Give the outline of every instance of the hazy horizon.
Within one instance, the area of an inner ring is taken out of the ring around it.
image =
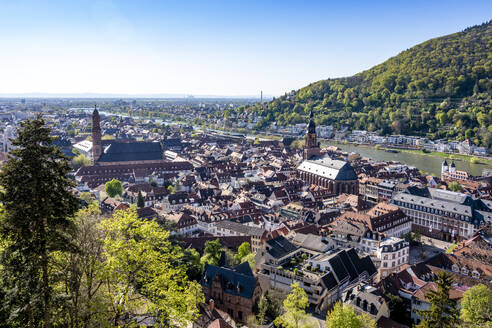
[[[203,97],[259,98],[261,90],[266,98],[283,94],[322,79],[349,76],[374,66],[421,42],[488,21],[492,6],[491,1],[447,1],[399,3],[384,1],[373,3],[362,1],[331,2],[315,1],[301,3],[290,1],[251,1],[244,3],[232,1],[188,1],[184,2],[158,1],[40,1],[28,0],[0,4],[0,38],[4,50],[0,54],[0,97],[32,95],[111,95],[143,98],[147,95],[173,95]]]

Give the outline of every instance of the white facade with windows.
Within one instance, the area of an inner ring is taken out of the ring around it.
[[[377,258],[381,261],[379,271],[382,278],[387,277],[390,273],[399,271],[400,267],[405,264],[409,263],[409,259],[410,251],[409,243],[403,239],[398,238],[394,237],[389,237],[380,242],[379,247],[377,251]]]

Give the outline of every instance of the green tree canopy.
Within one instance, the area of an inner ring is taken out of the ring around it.
[[[118,195],[121,196],[123,193],[123,189],[121,181],[120,181],[116,179],[112,179],[111,181],[106,182],[105,187],[105,191],[108,195],[108,196],[112,198]]]
[[[461,304],[461,318],[469,327],[488,327],[488,325],[492,326],[492,293],[488,287],[482,284],[479,284],[465,291]]]
[[[337,302],[332,310],[327,314],[326,325],[327,328],[376,328],[376,324],[374,320],[367,315],[356,315],[354,308],[349,305],[344,305],[339,302]]]
[[[164,326],[184,326],[197,317],[198,311],[197,304],[203,301],[203,295],[198,283],[189,281],[186,272],[186,267],[179,261],[184,255],[181,248],[172,244],[169,240],[169,232],[163,229],[154,221],[144,221],[139,219],[134,207],[125,211],[116,211],[111,219],[103,220],[102,225],[104,236],[104,253],[105,261],[103,271],[103,278],[109,287],[106,292],[111,304],[110,311],[112,324],[121,326],[126,324],[125,316],[129,314],[135,318],[139,318],[151,316],[157,317],[160,324]]]
[[[213,265],[218,265],[218,264],[220,260],[223,249],[220,243],[219,239],[218,239],[211,241],[207,241],[205,244],[203,255],[200,260],[202,267],[204,267],[206,263]]]
[[[463,190],[463,189],[462,185],[455,181],[453,181],[448,184],[448,187],[451,191],[458,192],[462,190]]]
[[[275,325],[281,326],[287,328],[314,327],[314,324],[310,320],[307,315],[305,311],[309,304],[307,295],[305,291],[301,288],[297,282],[296,282],[291,285],[291,291],[283,303],[284,308],[284,312],[281,316],[277,317],[274,321]]]
[[[238,248],[238,252],[234,256],[236,264],[237,263],[241,263],[244,257],[250,254],[251,252],[251,246],[249,242],[243,242]]]
[[[104,268],[103,245],[104,236],[100,224],[102,217],[97,202],[90,202],[88,207],[78,211],[74,221],[77,227],[74,242],[77,248],[77,253],[58,252],[55,256],[54,274],[63,277],[56,289],[65,291],[65,301],[60,304],[60,309],[57,313],[56,321],[58,325],[71,328],[82,327],[104,327],[110,318],[107,311],[111,305],[110,299],[105,296],[105,281],[101,280],[102,270]]]
[[[73,165],[74,169],[77,169],[83,166],[87,166],[91,164],[91,160],[89,158],[82,154],[79,154],[72,159],[72,167]]]
[[[255,258],[256,256],[256,252],[254,252],[247,255],[242,258],[241,263],[246,262],[248,262],[252,270],[254,271],[256,267],[256,262]]]
[[[35,119],[22,122],[18,131],[18,138],[11,143],[16,147],[11,150],[11,157],[0,173],[0,202],[4,205],[0,223],[0,237],[5,244],[1,257],[2,282],[7,287],[7,294],[2,302],[10,311],[10,326],[29,327],[38,326],[51,327],[53,323],[52,316],[57,309],[58,291],[54,289],[60,277],[50,274],[54,252],[75,252],[75,246],[72,242],[75,230],[72,218],[80,204],[70,189],[75,185],[67,175],[71,169],[67,159],[53,143],[49,128],[45,126],[44,120],[39,116]]]

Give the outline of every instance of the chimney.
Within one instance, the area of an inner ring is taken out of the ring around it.
[[[212,311],[214,310],[214,301],[215,300],[211,299],[209,301],[209,310]]]

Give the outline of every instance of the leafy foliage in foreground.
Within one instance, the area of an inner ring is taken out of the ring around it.
[[[197,317],[197,303],[204,300],[200,285],[195,282],[190,282],[186,274],[186,267],[179,261],[184,255],[180,247],[172,245],[169,239],[169,232],[159,227],[155,221],[144,221],[138,218],[135,208],[126,211],[116,211],[112,218],[103,221],[101,225],[104,233],[104,256],[105,260],[102,275],[103,279],[107,282],[106,298],[110,300],[111,306],[112,320],[116,326],[128,315],[138,318],[147,317],[156,317],[159,323],[167,325],[184,326],[191,320]]]
[[[461,304],[462,307],[461,312],[461,319],[470,327],[487,327],[488,325],[492,326],[492,293],[486,285],[482,284],[479,284],[465,291]]]
[[[387,134],[396,133],[427,136],[431,138],[470,138],[477,144],[492,148],[492,56],[490,50],[492,42],[492,21],[457,33],[429,40],[407,50],[368,70],[350,77],[322,80],[273,100],[264,107],[259,105],[248,108],[240,107],[237,112],[252,111],[263,116],[257,125],[258,130],[264,128],[274,121],[281,126],[306,122],[308,113],[314,109],[316,123],[321,124],[332,125],[336,128],[345,125],[355,129],[363,129]],[[231,113],[225,113],[226,117]]]
[[[96,200],[88,193],[81,195],[88,208],[78,210],[80,203],[72,192],[73,182],[67,175],[70,170],[67,159],[61,155],[60,150],[52,145],[53,140],[42,118],[23,122],[11,157],[0,173],[0,277],[0,327],[134,327],[143,321],[155,321],[156,325],[183,327],[195,319],[198,313],[197,303],[204,301],[199,284],[188,279],[189,261],[198,269],[199,265],[199,255],[172,244],[168,237],[170,233],[153,221],[144,221],[139,218],[134,207],[126,211],[118,211],[111,217],[102,217]]]
[[[349,305],[344,305],[339,302],[337,302],[332,310],[328,313],[326,321],[326,327],[329,328],[375,328],[376,324],[374,320],[366,313],[359,315],[356,314],[354,308]]]
[[[284,309],[284,313],[276,318],[274,321],[275,325],[287,328],[303,328],[314,327],[315,325],[309,318],[305,311],[309,304],[307,295],[305,291],[301,288],[297,282],[296,282],[291,285],[291,292],[286,298],[283,303]]]

